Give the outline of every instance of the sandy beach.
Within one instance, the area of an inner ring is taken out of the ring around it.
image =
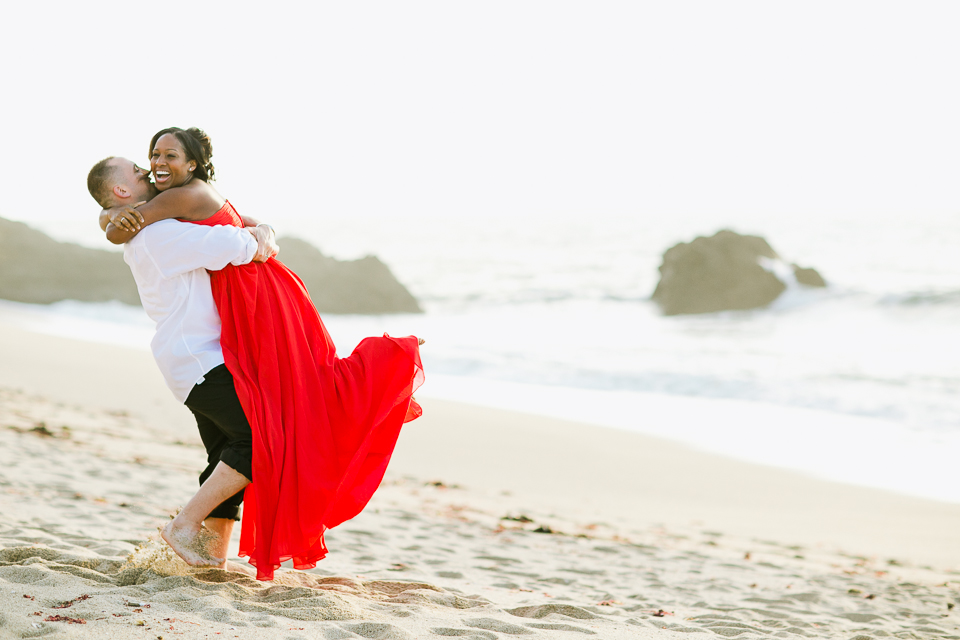
[[[191,416],[165,388],[149,353],[43,336],[0,325],[0,638],[43,637],[112,638],[484,638],[689,638],[692,632],[733,637],[960,638],[960,544],[960,506],[823,481],[775,468],[737,462],[638,434],[423,397],[424,417],[406,426],[385,482],[364,514],[327,534],[330,555],[311,572],[281,571],[274,583],[259,583],[243,573],[190,569],[157,544],[157,528],[193,494],[204,456]]]

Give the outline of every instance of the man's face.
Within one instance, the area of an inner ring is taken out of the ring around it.
[[[117,185],[125,188],[134,202],[150,200],[157,194],[157,190],[150,180],[149,170],[143,169],[127,158],[115,158],[111,163],[116,172]]]

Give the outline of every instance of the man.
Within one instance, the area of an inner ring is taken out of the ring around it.
[[[220,319],[215,306],[207,270],[220,270],[228,264],[238,265],[266,260],[278,252],[272,228],[245,217],[246,229],[224,226],[209,227],[166,219],[144,227],[124,247],[124,258],[134,275],[145,311],[156,323],[156,332],[150,348],[171,392],[194,413],[208,457],[208,465],[200,477],[201,489],[163,530],[160,536],[190,565],[226,567],[227,549],[243,497],[243,489],[252,479],[252,437],[249,423],[244,415],[220,347]],[[88,190],[101,207],[132,206],[152,198],[157,192],[146,171],[126,158],[110,157],[94,165],[88,176]],[[117,230],[108,224],[105,229],[109,234]]]

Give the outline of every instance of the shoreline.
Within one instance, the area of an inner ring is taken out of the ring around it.
[[[753,400],[608,389],[575,388],[431,373],[419,396],[622,430],[682,444],[699,451],[748,463],[795,471],[815,478],[960,505],[960,466],[953,464],[951,452],[960,449],[960,432],[933,428],[917,430],[891,419]],[[152,331],[148,322],[131,323],[130,309],[115,310],[116,322],[84,317],[83,309],[65,313],[46,313],[32,305],[0,304],[0,326],[63,340],[112,347],[121,346],[146,353]],[[346,340],[345,345],[382,330],[381,323],[334,317],[328,319],[332,332]],[[420,334],[411,319],[391,315],[390,324],[397,323],[400,331]],[[156,400],[156,406],[187,433],[191,432],[175,411],[163,410],[164,400]],[[92,336],[86,340],[74,337],[85,330]],[[97,354],[88,347],[82,350]]]

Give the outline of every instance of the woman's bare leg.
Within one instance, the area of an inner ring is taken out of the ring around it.
[[[217,558],[226,558],[228,555],[228,550],[235,522],[233,519],[208,517],[204,522],[204,527],[217,536],[217,540],[211,543],[211,545],[208,549],[211,555]],[[248,565],[240,564],[230,561],[224,561],[218,568],[234,572],[255,576],[256,572]]]

